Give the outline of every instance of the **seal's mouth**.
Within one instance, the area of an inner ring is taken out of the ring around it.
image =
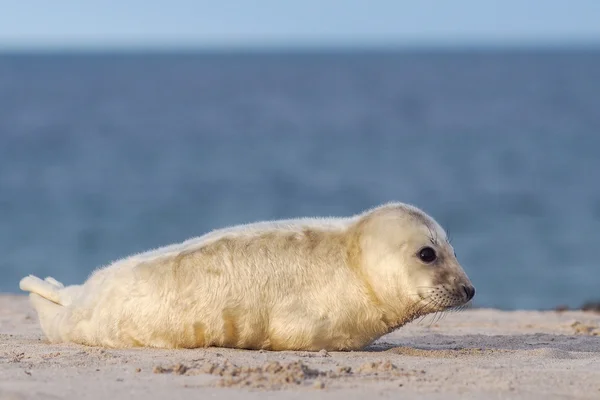
[[[420,302],[428,312],[433,312],[455,310],[466,308],[474,297],[475,295],[475,288],[471,285],[462,284],[455,286],[439,285],[434,287],[428,288],[419,293]]]

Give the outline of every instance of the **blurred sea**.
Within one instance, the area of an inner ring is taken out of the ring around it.
[[[51,275],[68,284],[82,282],[93,269],[125,255],[184,240],[223,226],[265,219],[353,214],[391,199],[413,203],[434,216],[449,232],[459,258],[477,288],[475,307],[546,309],[562,304],[576,307],[588,300],[600,300],[600,153],[600,51],[415,52],[398,53],[158,54],[0,55],[0,292],[19,292],[18,281],[24,274]]]

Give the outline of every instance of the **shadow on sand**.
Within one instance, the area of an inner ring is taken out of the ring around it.
[[[482,355],[496,353],[505,353],[514,351],[551,349],[566,352],[587,352],[600,353],[600,336],[580,335],[576,336],[538,333],[538,334],[506,335],[447,335],[435,334],[402,338],[393,340],[379,341],[367,347],[364,351],[371,352],[387,352],[424,357],[444,357],[463,356],[467,354],[476,355]]]

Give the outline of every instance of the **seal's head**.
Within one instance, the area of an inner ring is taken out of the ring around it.
[[[462,306],[468,303],[475,295],[475,289],[459,262],[443,228],[431,217],[418,208],[401,203],[391,203],[365,213],[360,220],[360,241],[362,268],[373,290],[374,294],[383,305],[395,310],[399,318],[408,320],[426,314]]]

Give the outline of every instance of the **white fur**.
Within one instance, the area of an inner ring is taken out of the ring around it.
[[[116,347],[148,346],[162,348],[220,346],[259,349],[349,350],[359,348],[420,315],[463,304],[466,300],[461,285],[471,285],[454,256],[443,229],[430,217],[417,208],[400,203],[390,203],[349,218],[310,218],[256,223],[221,229],[187,241],[127,257],[95,271],[84,284],[65,287],[53,278],[40,279],[31,275],[22,279],[20,289],[31,292],[31,300],[38,313],[42,329],[51,342],[72,342],[95,346]],[[435,246],[445,262],[434,267],[419,262],[415,254],[422,245]]]

